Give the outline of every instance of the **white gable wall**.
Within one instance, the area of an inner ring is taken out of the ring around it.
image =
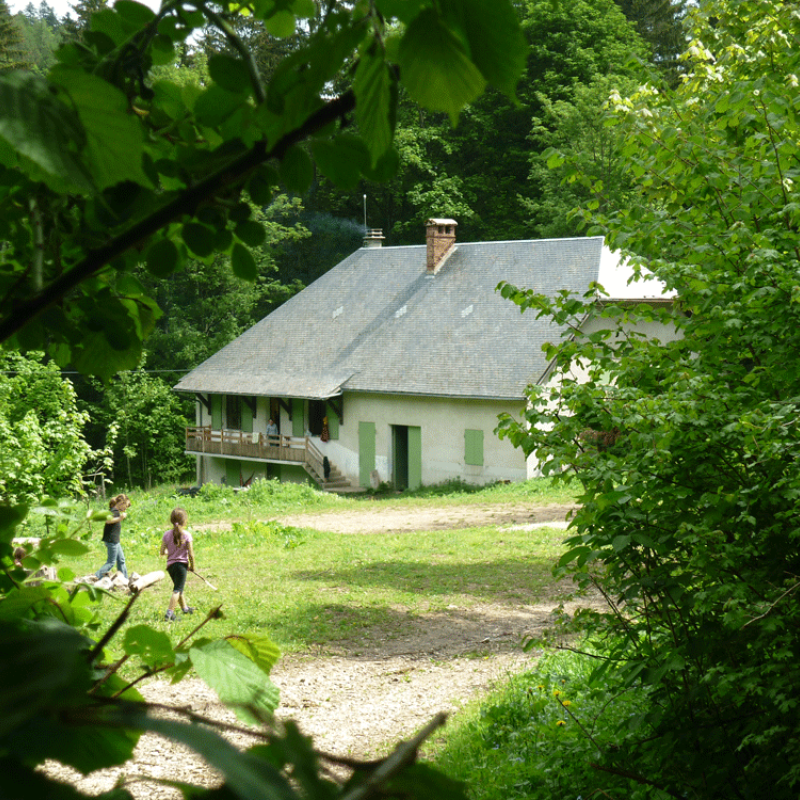
[[[525,402],[456,399],[353,393],[344,395],[344,424],[339,426],[339,441],[324,443],[315,440],[322,451],[350,480],[354,486],[359,484],[359,422],[375,423],[375,465],[381,482],[396,483],[393,473],[392,426],[420,427],[421,431],[422,485],[431,485],[455,479],[477,484],[489,483],[498,480],[524,480],[526,476],[525,462],[522,453],[505,440],[499,440],[493,432],[498,423],[498,414],[505,412],[518,416]],[[465,464],[465,430],[483,430],[483,466]]]

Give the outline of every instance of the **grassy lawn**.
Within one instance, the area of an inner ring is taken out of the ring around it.
[[[271,637],[284,652],[323,651],[327,645],[349,648],[380,630],[384,635],[401,634],[414,615],[437,612],[450,606],[465,608],[484,603],[532,604],[552,595],[551,567],[561,552],[564,530],[544,528],[528,531],[492,527],[390,534],[343,535],[282,526],[274,521],[276,516],[331,509],[354,510],[369,500],[362,498],[342,498],[318,492],[310,487],[266,482],[255,491],[236,494],[224,487],[211,487],[204,496],[176,498],[170,489],[130,495],[134,504],[123,528],[123,541],[129,572],[146,573],[165,568],[158,551],[171,509],[178,504],[187,509],[194,538],[198,571],[220,589],[216,593],[190,574],[186,595],[198,612],[172,626],[162,620],[171,590],[169,577],[145,591],[133,606],[128,624],[156,622],[176,638],[181,637],[209,610],[220,604],[226,618],[209,623],[213,634],[256,632]],[[466,503],[499,503],[541,505],[573,501],[571,494],[542,480],[521,484],[500,485],[475,492],[461,487],[449,493],[433,490],[381,498],[382,504],[460,506]],[[93,523],[88,554],[62,562],[78,576],[92,574],[105,560],[105,547],[100,543],[101,523]],[[103,631],[121,610],[128,597],[105,596],[98,612],[98,627]]]

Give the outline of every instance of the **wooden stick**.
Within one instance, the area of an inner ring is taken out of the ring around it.
[[[204,577],[192,569],[191,571],[195,576],[199,578],[210,587],[213,591],[218,591],[218,588],[211,583]]]

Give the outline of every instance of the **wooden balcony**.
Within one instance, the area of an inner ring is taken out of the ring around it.
[[[187,453],[238,457],[275,462],[305,464],[308,441],[306,437],[294,437],[281,435],[269,436],[263,433],[249,433],[232,430],[215,430],[208,426],[190,427],[186,429],[186,449]]]
[[[186,452],[191,454],[225,456],[277,463],[290,463],[303,466],[315,481],[325,488],[342,489],[349,487],[349,481],[341,477],[335,483],[326,479],[323,455],[313,441],[307,437],[298,437],[279,435],[269,436],[263,433],[249,433],[232,430],[215,430],[208,426],[186,428]],[[336,477],[340,475],[334,466],[328,464],[328,478],[332,469]]]

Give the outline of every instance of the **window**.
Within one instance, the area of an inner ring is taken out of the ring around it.
[[[228,395],[226,399],[226,428],[234,430],[241,430],[241,397]]]
[[[484,434],[482,430],[465,430],[465,465],[484,466],[484,461],[483,445],[484,439]]]

